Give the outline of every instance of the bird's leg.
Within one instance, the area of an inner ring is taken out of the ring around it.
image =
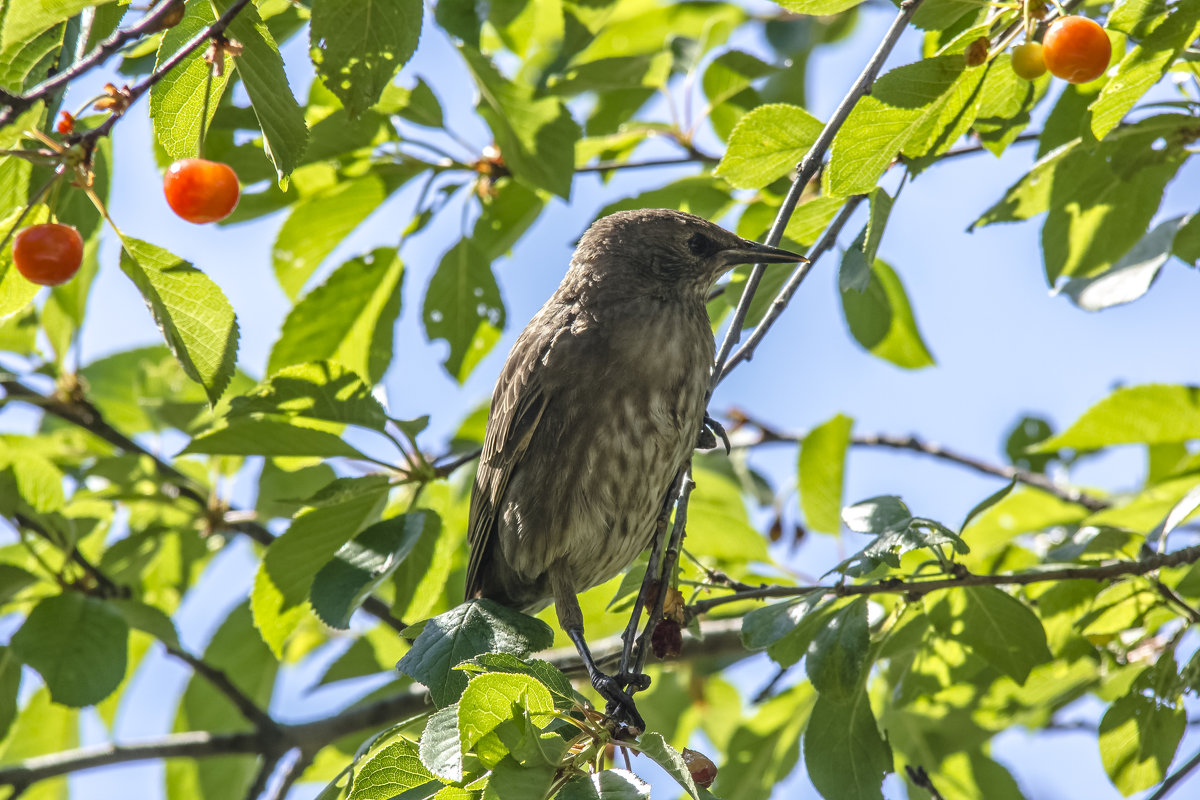
[[[608,701],[606,713],[636,728],[639,733],[645,730],[645,724],[632,698],[622,687],[621,682],[600,670],[593,659],[584,637],[582,613],[566,565],[560,564],[550,570],[554,589],[556,611],[560,625],[574,644],[588,673],[590,681],[598,693]],[[649,679],[645,676],[619,676],[623,678],[636,677],[646,679],[645,684],[641,681],[627,680],[623,682],[646,689]]]
[[[696,449],[707,450],[715,449],[719,440],[723,445],[727,455],[731,452],[731,445],[727,433],[721,423],[709,415],[706,410],[703,420]]]

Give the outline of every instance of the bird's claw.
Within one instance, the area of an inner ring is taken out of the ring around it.
[[[711,450],[716,448],[719,440],[723,445],[727,455],[731,452],[731,446],[728,435],[723,426],[706,412],[702,424],[697,443],[697,448],[703,450]]]
[[[636,692],[643,691],[650,687],[651,681],[650,676],[644,673],[628,672],[621,672],[613,677],[622,685]]]
[[[593,686],[599,694],[607,700],[605,713],[609,716],[631,728],[636,730],[635,735],[645,731],[646,727],[643,719],[637,709],[632,697],[623,690],[617,680],[602,673],[597,673],[591,680]]]

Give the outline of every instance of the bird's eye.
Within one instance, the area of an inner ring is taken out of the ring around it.
[[[703,234],[698,233],[692,235],[687,242],[687,246],[690,252],[696,256],[706,256],[711,254],[715,249],[716,245],[712,240]]]

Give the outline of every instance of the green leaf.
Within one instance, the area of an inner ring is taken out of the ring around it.
[[[856,6],[864,0],[779,0],[779,4],[790,11],[800,14],[819,16],[832,15]]]
[[[1098,274],[1069,278],[1057,288],[1057,292],[1065,295],[1078,307],[1088,311],[1097,311],[1134,301],[1146,293],[1171,255],[1175,236],[1186,218],[1178,217],[1161,223],[1151,230],[1114,264]]]
[[[228,419],[194,437],[180,454],[208,454],[279,457],[310,457],[329,458],[340,457],[366,459],[361,451],[344,441],[339,427],[283,418],[259,416],[240,416]]]
[[[343,545],[377,518],[387,499],[389,487],[386,476],[368,476],[343,482],[344,490],[325,504],[312,507],[298,514],[287,531],[269,545],[256,576],[251,602],[255,625],[277,658],[281,655],[283,643],[305,614],[310,591],[316,573],[331,560]]]
[[[801,508],[808,527],[814,530],[836,534],[840,529],[845,459],[853,422],[851,418],[839,414],[810,431],[804,438],[799,449],[798,480]]]
[[[580,775],[570,780],[556,796],[557,800],[650,800],[652,787],[633,773],[623,769],[607,769],[599,772]]]
[[[863,293],[852,290],[841,292],[843,313],[854,339],[865,349],[877,356],[905,369],[919,369],[935,363],[917,328],[915,319],[902,283],[892,268],[880,259],[876,259],[871,270],[870,284]]]
[[[811,618],[813,609],[824,599],[817,593],[813,593],[753,609],[743,617],[741,635],[743,645],[749,650],[760,650],[772,645],[793,631],[806,620]]]
[[[380,746],[373,747],[363,759],[354,775],[349,796],[355,800],[391,800],[407,790],[426,784],[435,777],[423,765],[419,757],[417,744],[403,737],[398,737]]]
[[[690,772],[680,752],[667,743],[663,736],[656,732],[646,732],[638,740],[638,745],[642,754],[647,756],[653,760],[677,782],[691,798],[701,798],[700,794]]]
[[[1173,245],[1173,254],[1190,266],[1200,265],[1200,212],[1190,215],[1185,219],[1177,233]]]
[[[111,605],[125,620],[131,629],[141,631],[172,647],[179,648],[180,644],[174,623],[164,611],[141,601],[128,598],[109,600]]]
[[[736,188],[762,188],[793,170],[818,137],[823,127],[822,123],[802,108],[784,104],[773,104],[758,107],[741,118],[730,135],[728,147],[714,174],[725,179]]]
[[[423,766],[440,779],[453,782],[460,782],[463,777],[463,750],[459,730],[458,713],[459,705],[455,703],[433,713],[426,724],[419,741],[419,755]]]
[[[734,97],[751,86],[753,81],[776,72],[777,68],[748,53],[737,50],[730,50],[720,54],[710,62],[705,71],[701,82],[703,91],[711,107],[715,107]]]
[[[20,4],[14,3],[8,5],[4,19],[2,40],[5,47],[32,39],[43,31],[76,15],[86,8],[111,2],[114,0],[21,0]]]
[[[765,538],[750,523],[741,486],[732,476],[696,464],[693,475],[697,488],[692,494],[688,524],[688,550],[709,563],[713,559],[725,566],[770,561]]]
[[[1091,113],[1090,128],[1096,139],[1102,139],[1115,128],[1143,95],[1160,80],[1185,47],[1200,35],[1200,6],[1195,3],[1178,2],[1165,14],[1165,18],[1134,47],[1128,50],[1094,102],[1088,107]]]
[[[1052,81],[1048,74],[1034,81],[1026,81],[1015,74],[1011,65],[1011,55],[1005,51],[990,62],[980,92],[981,98],[973,128],[980,138],[982,144],[993,154],[999,156],[1013,143],[1030,122],[1032,109],[1044,96]]]
[[[0,646],[0,742],[6,736],[18,715],[18,695],[21,679],[22,665],[10,646]]]
[[[420,37],[423,12],[420,0],[369,0],[348,4],[333,0],[314,0],[310,28],[311,58],[318,75],[329,89],[340,99],[351,117],[356,117],[378,100],[394,74],[413,56]]]
[[[230,71],[224,70],[220,75],[211,75],[211,94],[206,105],[204,97],[212,66],[194,53],[150,87],[149,113],[156,139],[171,160],[198,156],[201,130],[211,124],[230,77]],[[156,55],[156,70],[185,44],[215,21],[211,2],[186,3],[184,16],[178,24],[164,31]],[[200,120],[206,106],[208,110],[207,119]]]
[[[971,586],[942,592],[929,616],[942,634],[960,641],[984,658],[994,667],[1020,684],[1024,684],[1033,667],[1051,660],[1045,632],[1040,620],[1025,604],[998,588],[987,586]]]
[[[806,667],[806,671],[815,689],[824,696],[840,701],[848,701],[864,682],[868,666],[867,654],[870,643],[866,598],[860,597],[826,618],[824,626],[809,645]]]
[[[430,340],[443,339],[449,344],[449,352],[443,364],[448,373],[461,383],[498,340],[505,321],[505,309],[487,257],[468,239],[461,239],[445,254],[432,278],[425,296],[423,315],[426,335]]]
[[[355,425],[378,431],[384,431],[388,418],[382,406],[359,376],[334,362],[323,361],[286,367],[277,372],[249,393],[232,399],[228,414],[230,418],[253,414],[277,414],[289,417]]]
[[[80,728],[79,711],[51,701],[48,690],[40,688],[31,694],[8,736],[0,745],[0,764],[17,764],[31,757],[52,755],[71,750],[78,746]],[[26,800],[62,800],[70,795],[66,775],[40,782],[20,796]]]
[[[569,679],[557,668],[548,662],[537,659],[520,659],[509,653],[486,653],[461,664],[455,668],[469,672],[496,672],[526,675],[534,678],[544,686],[551,694],[557,708],[568,709],[575,707],[575,694]]]
[[[569,195],[574,174],[574,148],[581,135],[580,129],[561,100],[551,97],[535,99],[529,84],[509,82],[487,58],[470,46],[461,46],[460,50],[481,92],[481,99],[478,110],[490,127],[504,161],[517,179],[533,187],[543,189],[566,199]]]
[[[463,672],[451,669],[458,664],[487,652],[506,652],[521,658],[549,646],[553,640],[553,632],[545,623],[487,600],[471,600],[428,621],[414,643],[412,648],[397,665],[398,670],[428,687],[436,705],[443,707],[457,700],[467,685],[467,677]]]
[[[1114,445],[1133,443],[1163,444],[1200,438],[1200,387],[1160,384],[1119,388],[1088,410],[1064,432],[1041,443],[1035,448],[1035,452],[1053,452],[1066,448],[1082,451],[1095,450]]]
[[[272,253],[274,272],[287,297],[294,299],[314,272],[344,239],[384,202],[386,195],[382,181],[374,174],[368,173],[359,178],[337,182],[324,191],[305,197],[295,204],[277,234]]]
[[[1049,462],[1053,460],[1053,456],[1028,452],[1036,445],[1050,438],[1053,434],[1053,430],[1048,422],[1041,417],[1023,416],[1013,427],[1005,440],[1005,452],[1010,462],[1017,468],[1039,473],[1044,473]]]
[[[804,735],[804,756],[810,779],[823,797],[841,800],[882,800],[881,784],[884,777],[892,768],[891,748],[879,733],[866,691],[864,685],[847,700],[839,701],[823,694],[818,696]]]
[[[366,255],[351,259],[340,266],[325,282],[308,293],[295,305],[285,320],[279,339],[272,348],[267,371],[272,374],[289,365],[325,360],[336,361],[371,384],[378,383],[392,360],[395,319],[399,316],[404,267],[393,248],[379,248]]]
[[[875,540],[858,552],[835,567],[831,571],[840,571],[853,576],[866,574],[883,563],[895,568],[900,567],[899,556],[911,550],[924,547],[935,548],[950,544],[956,552],[962,554],[970,552],[970,548],[955,532],[934,520],[910,516],[907,506],[895,496],[881,496],[864,501],[843,509],[842,517],[848,528],[857,532],[877,534]]]
[[[74,707],[92,705],[104,699],[119,685],[125,673],[129,629],[124,619],[105,602],[76,592],[69,592],[40,600],[11,640],[12,652],[41,675],[55,702]]]
[[[473,227],[470,241],[490,261],[509,253],[518,240],[537,219],[545,204],[543,197],[537,192],[510,178],[502,178],[493,185],[493,195],[483,200],[481,212]]]
[[[544,726],[553,719],[554,703],[549,691],[531,676],[511,673],[488,673],[474,676],[467,685],[458,703],[458,726],[462,751],[467,753],[499,726],[522,712],[528,713],[536,725]]]
[[[314,577],[310,594],[313,609],[321,620],[333,628],[347,629],[352,614],[372,592],[390,576],[410,552],[427,529],[440,527],[440,519],[431,512],[417,511],[383,520],[367,528],[341,547],[334,555],[333,560],[323,566]]]
[[[1008,484],[987,497],[971,509],[967,514],[959,528],[960,534],[978,516],[988,510],[1007,497],[1017,485],[1015,479]]]
[[[1187,718],[1184,708],[1160,704],[1153,698],[1134,692],[1121,697],[1112,704],[1101,719],[1098,739],[1100,754],[1105,770],[1113,784],[1126,796],[1158,784],[1165,776],[1187,725]]]
[[[221,289],[202,272],[186,261],[152,244],[129,237],[123,237],[120,266],[141,293],[168,345],[187,375],[202,385],[211,404],[216,404],[234,374],[239,337],[238,324],[232,308]]]
[[[572,64],[559,79],[552,78],[548,85],[549,91],[557,95],[571,95],[589,91],[610,91],[643,87],[654,88],[665,86],[670,74],[672,60],[670,51],[601,59],[591,62]]]
[[[828,188],[834,195],[845,196],[870,192],[898,152],[911,157],[934,155],[947,149],[963,134],[974,118],[974,111],[979,102],[978,86],[983,76],[983,70],[967,70],[961,54],[952,54],[927,59],[891,70],[876,81],[871,94],[860,99],[831,145],[829,164],[825,174]]]
[[[236,15],[226,33],[242,45],[243,51],[233,62],[249,98],[264,137],[264,150],[274,165],[280,180],[288,176],[299,162],[307,141],[307,131],[303,111],[292,93],[276,43],[254,7],[245,7]],[[221,14],[228,9],[234,0],[211,0]]]
[[[697,175],[686,177],[654,189],[610,203],[598,212],[597,217],[602,217],[619,211],[655,207],[676,209],[710,219],[719,218],[734,205],[727,183],[710,175]]]
[[[978,12],[980,6],[973,0],[925,0],[912,16],[911,23],[914,27],[928,31],[940,31],[950,29],[957,30],[954,24],[958,22],[969,12]]]
[[[443,126],[443,113],[438,99],[424,79],[418,77],[413,88],[408,89],[390,83],[383,91],[381,97],[375,108],[381,113],[390,115],[394,114],[415,123],[429,127],[439,128]]]

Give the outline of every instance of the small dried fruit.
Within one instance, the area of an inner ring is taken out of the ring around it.
[[[699,786],[706,788],[710,787],[717,777],[717,768],[713,761],[704,754],[686,747],[682,753],[682,757],[689,771],[694,782]]]
[[[682,651],[682,629],[679,623],[673,620],[664,619],[659,621],[653,633],[651,640],[652,650],[656,657],[663,660],[677,657]]]
[[[969,44],[964,54],[967,66],[972,67],[979,66],[986,63],[990,49],[990,40],[987,36],[977,38]]]

